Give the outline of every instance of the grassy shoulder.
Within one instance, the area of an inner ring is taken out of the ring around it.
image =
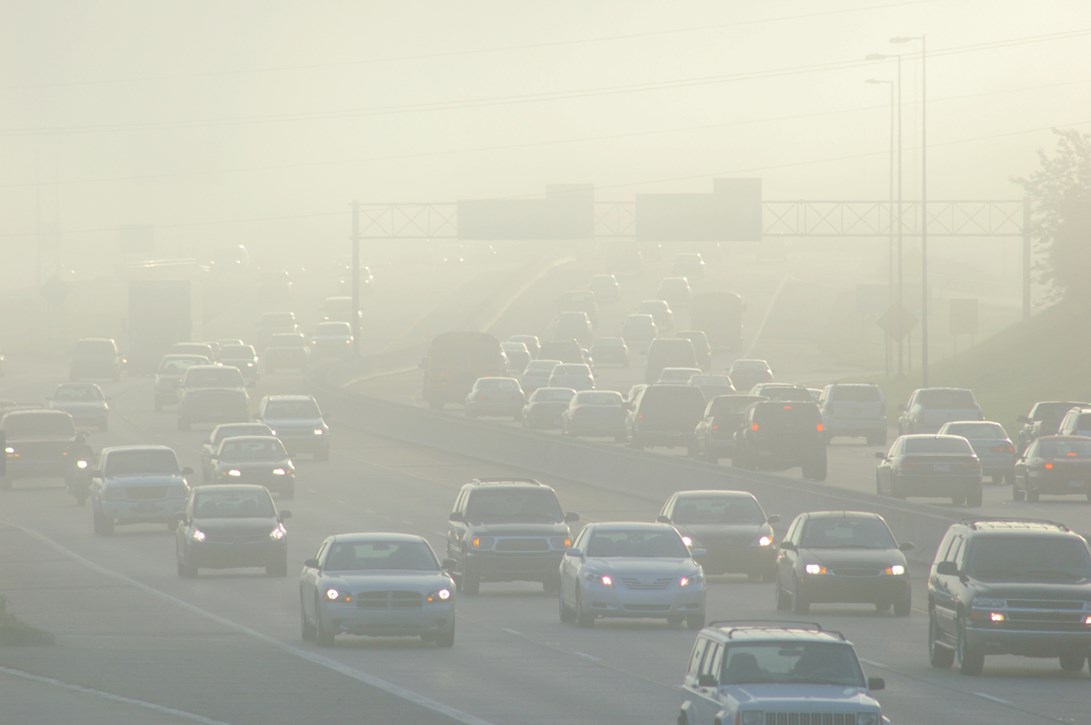
[[[0,596],[0,646],[37,645],[54,644],[54,636],[50,633],[32,626],[20,620],[8,608],[8,603],[6,597]]]

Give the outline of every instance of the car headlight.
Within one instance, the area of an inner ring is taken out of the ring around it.
[[[493,544],[493,537],[481,536],[473,536],[470,541],[471,548],[475,550],[486,550],[492,548]]]
[[[699,574],[693,574],[686,576],[682,576],[679,581],[679,585],[683,588],[700,585],[703,581],[702,575],[698,573]]]
[[[276,436],[278,435],[276,430],[274,429],[270,429],[270,433],[272,436]]]
[[[971,606],[975,608],[996,609],[1004,608],[1008,605],[1005,599],[995,598],[976,597],[972,601]]]
[[[561,550],[565,550],[571,547],[572,543],[572,539],[569,537],[550,537],[550,544],[553,549]]]
[[[320,436],[325,434],[325,429],[321,428],[315,428],[312,433],[316,436]]]
[[[191,534],[192,539],[197,542],[202,542],[206,540],[206,534],[202,531],[198,529],[194,529]]]
[[[426,602],[431,603],[445,603],[450,602],[453,598],[453,592],[448,588],[442,588],[434,592],[429,593],[426,598]]]
[[[82,470],[87,469],[89,464],[86,460],[79,460],[75,463],[77,468]]]
[[[693,547],[694,541],[691,536],[683,535],[682,538],[683,543],[688,547],[691,548]]]
[[[278,467],[272,470],[272,474],[276,476],[283,476],[287,475],[287,469]]]
[[[286,531],[283,527],[279,525],[271,531],[269,535],[270,538],[276,541],[280,541],[286,537]]]
[[[773,540],[772,536],[764,535],[757,540],[758,545],[761,547],[768,547],[772,545],[774,540]]]
[[[904,565],[896,564],[891,566],[886,567],[883,571],[884,575],[901,576],[906,573],[906,569]]]
[[[5,448],[5,453],[10,456],[14,454],[15,454],[16,451],[15,451],[14,447],[8,446],[6,447]]]
[[[331,587],[325,590],[325,597],[327,601],[331,603],[335,602],[348,603],[352,602],[352,596],[348,593],[343,593],[335,588]]]
[[[827,567],[817,564],[806,564],[805,567],[805,573],[811,575],[823,575],[827,573]]]
[[[745,711],[740,713],[739,714],[739,721],[740,725],[764,725],[765,720],[763,711]]]
[[[241,477],[241,470],[237,469],[230,469],[226,471],[226,475],[232,477]]]
[[[881,725],[881,715],[878,713],[857,713],[856,718],[856,725]]]
[[[612,587],[614,583],[612,576],[608,574],[601,574],[594,572],[586,572],[584,577],[587,581],[597,583],[606,587]]]

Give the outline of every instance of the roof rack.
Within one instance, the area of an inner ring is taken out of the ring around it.
[[[1028,524],[1033,524],[1054,526],[1066,531],[1070,531],[1069,527],[1062,523],[1047,519],[1024,517],[979,517],[962,520],[960,523],[967,525],[976,530],[979,524],[999,523]]]
[[[727,627],[727,637],[731,639],[736,631],[757,629],[766,630],[803,630],[835,636],[842,640],[846,639],[842,632],[824,629],[820,624],[813,622],[805,622],[786,620],[773,620],[755,619],[753,620],[717,620],[707,623],[711,627]]]

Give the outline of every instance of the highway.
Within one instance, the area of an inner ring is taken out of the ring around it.
[[[642,723],[674,721],[681,678],[695,633],[658,622],[599,622],[591,631],[559,624],[555,598],[528,584],[485,584],[477,597],[459,596],[456,647],[443,651],[414,640],[342,638],[331,651],[300,641],[296,571],[327,534],[346,531],[395,530],[425,535],[442,556],[447,514],[458,486],[474,476],[533,476],[556,487],[565,509],[580,512],[584,522],[618,519],[651,520],[668,493],[713,475],[727,486],[751,481],[770,511],[789,519],[815,500],[840,500],[864,508],[894,506],[908,527],[919,521],[944,522],[965,512],[954,507],[875,500],[872,448],[839,444],[832,447],[829,483],[800,483],[797,475],[737,475],[727,466],[672,460],[658,452],[619,451],[613,444],[564,443],[574,460],[561,477],[532,459],[500,461],[462,454],[443,441],[400,435],[391,415],[330,385],[342,377],[358,379],[353,391],[411,405],[420,380],[411,373],[387,375],[378,363],[356,372],[331,369],[324,386],[292,374],[268,376],[251,395],[316,389],[332,428],[333,454],[328,464],[302,459],[289,529],[289,577],[276,580],[251,571],[210,572],[190,581],[175,576],[172,536],[160,526],[122,527],[112,539],[93,536],[89,514],[52,482],[19,482],[0,507],[0,578],[14,612],[58,636],[55,647],[0,648],[0,692],[5,720],[23,723],[71,722],[73,708],[81,708],[83,722],[252,723],[289,722]],[[869,675],[886,677],[888,689],[876,695],[894,723],[1086,723],[1087,671],[1065,674],[1053,660],[990,657],[983,677],[972,678],[928,667],[921,567],[914,573],[915,610],[908,620],[877,614],[870,607],[816,606],[808,618],[845,633],[855,644]],[[403,364],[431,334],[458,321],[489,326],[500,334],[547,331],[556,294],[586,278],[587,270],[569,264],[543,275],[495,269],[472,285],[457,285],[443,274],[418,282],[417,291],[432,282],[436,293],[424,298],[407,286],[372,305],[383,340],[365,346],[366,352]],[[206,431],[178,432],[172,412],[152,413],[150,380],[137,378],[106,385],[113,409],[110,433],[92,438],[93,445],[159,442],[175,447],[186,466],[199,466],[198,446]],[[774,618],[772,585],[719,576],[709,585],[709,616],[713,619]],[[750,302],[752,334],[773,316],[786,271],[767,265],[708,280],[743,293]],[[60,361],[12,362],[0,385],[1,397],[41,401],[66,372]],[[989,486],[985,512],[1058,517],[1086,531],[1086,504],[1067,501],[1012,505]],[[797,357],[771,361],[780,374],[811,383],[849,373],[796,346]],[[406,415],[425,415],[484,439],[493,430],[524,436],[505,424],[464,422],[456,412],[438,416],[408,406]],[[603,330],[611,330],[633,301],[652,296],[643,277],[627,281],[624,301],[603,311]],[[617,478],[610,455],[628,456],[647,470]],[[638,366],[601,377],[605,387],[623,387],[641,373]],[[789,349],[789,341],[757,341],[756,350]],[[925,559],[936,542],[918,541]],[[662,476],[663,464],[677,475]]]

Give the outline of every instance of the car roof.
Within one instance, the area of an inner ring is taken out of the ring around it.
[[[833,518],[843,518],[872,519],[883,520],[882,516],[874,512],[854,511],[818,511],[806,512],[804,515],[810,518],[828,519]]]
[[[755,622],[714,621],[709,624],[705,631],[721,635],[725,639],[735,641],[783,641],[788,640],[801,642],[808,641],[829,642],[852,646],[840,632],[824,629],[816,623],[781,621]]]
[[[219,484],[212,486],[198,486],[193,488],[193,493],[212,494],[223,492],[254,492],[261,491],[268,494],[269,492],[265,486],[257,484]]]
[[[757,499],[750,491],[734,490],[712,489],[691,489],[687,490],[677,491],[673,494],[676,498],[711,497]]]
[[[166,445],[154,444],[133,444],[129,445],[123,445],[106,447],[100,452],[104,455],[111,452],[142,451],[169,451],[174,453],[174,449]]]
[[[264,400],[267,402],[303,401],[314,401],[314,397],[306,394],[273,394],[265,396]]]
[[[477,487],[496,487],[494,488],[507,487],[542,488],[552,488],[534,479],[500,478],[475,478],[466,485]]]
[[[337,534],[329,537],[329,541],[340,543],[390,542],[426,542],[425,538],[417,535],[395,532],[359,532],[357,533],[349,533]]]

